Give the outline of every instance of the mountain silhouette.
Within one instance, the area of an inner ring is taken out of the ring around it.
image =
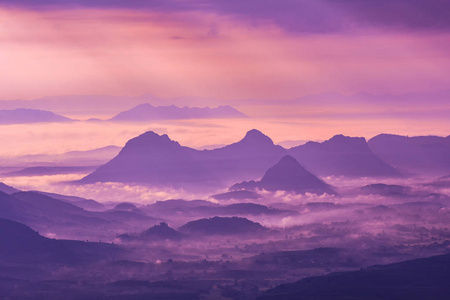
[[[21,191],[15,188],[5,184],[1,182],[0,183],[0,191],[7,194],[11,194]]]
[[[128,234],[124,234],[117,236],[123,241],[135,241],[139,240],[148,241],[158,241],[173,240],[175,241],[184,238],[183,234],[170,227],[166,222],[161,222],[148,229],[137,235]]]
[[[448,298],[450,291],[448,280],[450,276],[450,254],[407,261],[393,264],[372,266],[358,271],[334,273],[324,276],[311,277],[303,279],[295,283],[281,285],[264,293],[258,300],[293,299],[303,299],[307,300],[320,299],[334,300],[353,299],[378,299],[439,300]]]
[[[399,169],[412,173],[419,174],[428,173],[436,175],[448,175],[450,172],[450,136],[446,137],[430,136],[419,136],[411,137],[387,134],[380,134],[369,140],[368,143],[373,152],[386,162]]]
[[[256,130],[250,130],[243,139],[236,143],[218,149],[201,151],[180,145],[178,142],[173,141],[166,135],[159,135],[150,131],[130,140],[116,157],[78,182],[82,183],[107,182],[133,182],[159,186],[187,187],[200,184],[203,188],[225,186],[230,182],[252,178],[259,175],[276,162],[286,153],[285,149],[274,144],[270,138]]]
[[[19,108],[12,110],[0,110],[0,125],[17,124],[37,123],[48,122],[71,122],[75,120],[59,115],[53,113],[49,111],[40,110],[32,109]]]
[[[315,174],[322,176],[335,175],[352,176],[357,177],[362,176],[366,177],[379,176],[398,176],[399,172],[395,169],[376,156],[370,149],[364,138],[353,137],[349,137],[341,135],[336,135],[330,139],[321,143],[315,142],[311,142],[289,149],[289,154],[295,158],[306,168]]]
[[[54,199],[60,200],[74,205],[86,210],[91,211],[102,211],[106,209],[104,205],[103,204],[92,199],[87,199],[80,197],[74,196],[60,195],[62,194],[53,193],[38,191],[33,191],[44,195],[45,195]]]
[[[218,118],[243,118],[248,116],[229,106],[220,106],[216,108],[204,107],[179,107],[174,105],[168,106],[160,106],[156,107],[146,103],[144,103],[133,108],[127,111],[122,112],[108,120],[111,121],[142,122],[146,121],[161,120],[186,119],[195,119]]]
[[[120,152],[121,148],[113,145],[108,146],[96,149],[83,151],[71,151],[61,154],[50,155],[48,154],[39,154],[19,156],[12,160],[4,158],[0,160],[1,165],[6,166],[21,167],[64,167],[69,166],[78,167],[95,166],[97,167],[107,162],[116,156]]]
[[[280,146],[274,144],[270,138],[256,129],[252,129],[246,133],[243,139],[237,142],[218,149],[209,150],[205,150],[200,153],[200,157],[211,171],[216,173],[220,178],[224,178],[229,183],[241,180],[247,180],[259,176],[269,167],[277,162],[282,156],[286,154],[286,150]]]
[[[69,238],[91,236],[95,234],[103,235],[110,231],[141,227],[145,226],[150,222],[156,222],[161,220],[146,215],[133,212],[123,211],[110,211],[100,212],[88,211],[81,208],[67,200],[59,200],[37,192],[20,192],[10,195],[0,192],[0,218],[8,219],[25,224],[45,234],[50,233],[55,233],[58,237]],[[104,228],[100,231],[95,230],[99,228]]]
[[[292,156],[286,155],[276,164],[267,170],[263,177],[260,181],[254,181],[244,182],[233,185],[230,189],[233,190],[240,190],[242,189],[247,190],[262,189],[270,191],[285,191],[299,193],[332,194],[336,194],[333,188],[309,172],[295,160]]]
[[[177,142],[173,141],[166,135],[159,135],[153,132],[147,132],[139,136],[128,141],[124,147],[116,157],[79,181],[83,183],[106,182],[126,182],[145,183],[153,185],[174,186],[178,187],[184,184],[194,184],[200,182],[204,183],[214,180],[213,176],[198,160],[194,155],[197,150],[182,146]]]
[[[206,219],[208,218],[188,222],[186,224],[179,228],[180,231],[194,235],[232,235],[251,234],[255,234],[263,232],[268,230],[260,224],[249,220],[245,218],[235,217],[214,217]]]
[[[40,235],[24,224],[4,219],[0,219],[0,240],[3,244],[0,248],[0,263],[18,263],[22,265],[32,263],[40,264],[57,263],[61,263],[73,265],[79,265],[83,263],[96,261],[120,254],[121,249],[114,245],[98,243],[89,243],[76,241],[48,239]]]
[[[233,200],[233,199],[237,200],[254,199],[258,199],[263,197],[257,193],[250,191],[243,190],[239,190],[237,191],[233,191],[212,195],[211,197],[216,200]]]

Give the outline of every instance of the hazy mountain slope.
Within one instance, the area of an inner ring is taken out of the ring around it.
[[[139,136],[128,141],[125,146],[116,157],[89,175],[80,180],[80,183],[110,182],[133,182],[144,183],[153,185],[174,186],[179,186],[185,184],[194,184],[199,182],[203,182],[213,181],[213,176],[193,155],[197,150],[182,146],[177,142],[170,140],[167,135],[159,135],[153,132],[147,132]]]
[[[37,123],[46,122],[69,122],[76,121],[69,118],[59,115],[53,113],[49,111],[30,109],[19,108],[12,110],[0,110],[0,125],[15,124]]]
[[[111,256],[119,254],[121,251],[119,247],[108,244],[96,243],[90,243],[74,241],[49,239],[42,236],[25,225],[14,221],[4,219],[0,219],[0,240],[2,245],[0,248],[0,262],[16,263],[25,265],[31,263],[38,263],[42,265],[53,263],[57,263],[74,264],[78,265],[89,261],[92,262],[107,258]]]
[[[321,143],[315,142],[311,142],[289,149],[289,154],[298,160],[300,164],[315,174],[323,176],[331,175],[358,176],[398,176],[399,172],[376,156],[369,147],[364,138],[350,137],[340,135],[336,135],[330,139]]]
[[[368,141],[369,146],[373,152],[386,162],[397,168],[413,173],[429,173],[439,175],[448,175],[450,172],[450,136],[446,137],[430,136],[419,136],[413,137],[385,134],[381,134],[374,137]]]
[[[197,119],[220,118],[241,118],[248,116],[229,106],[220,106],[215,108],[205,107],[179,107],[174,105],[168,106],[153,106],[147,103],[136,106],[129,110],[120,113],[108,120],[111,121],[139,122],[159,120],[188,119]]]

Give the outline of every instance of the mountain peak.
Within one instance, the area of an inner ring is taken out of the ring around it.
[[[262,183],[268,183],[271,185],[276,183],[283,184],[292,184],[292,187],[297,186],[298,182],[302,181],[307,177],[314,176],[307,171],[306,171],[304,167],[300,165],[296,159],[289,155],[286,155],[281,158],[277,164],[267,170],[265,174],[261,180]]]
[[[169,143],[175,144],[179,146],[179,143],[171,140],[168,136],[169,135],[165,134],[160,135],[152,131],[148,131],[128,141],[125,147],[130,146],[135,144],[144,145],[158,145],[171,144]]]
[[[257,182],[253,181],[240,183],[235,185],[230,188],[232,190],[261,188],[270,191],[285,191],[299,193],[305,193],[307,192],[319,194],[335,194],[334,190],[328,185],[312,174],[307,171],[302,165],[300,165],[296,159],[289,155],[284,155],[275,165],[268,169],[261,180]]]
[[[264,134],[260,131],[256,129],[251,129],[253,130],[248,131],[245,136],[241,141],[242,142],[254,144],[267,144],[274,145],[273,141],[266,135]]]

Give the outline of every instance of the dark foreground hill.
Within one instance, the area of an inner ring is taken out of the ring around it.
[[[267,292],[257,299],[262,300],[282,299],[311,300],[315,299],[326,300],[374,300],[378,299],[389,300],[441,300],[448,299],[450,292],[450,254],[386,265],[374,266],[358,271],[338,273],[334,273],[324,276],[306,278],[296,283],[281,285]]]

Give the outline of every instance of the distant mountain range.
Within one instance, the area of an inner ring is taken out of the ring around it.
[[[108,146],[91,150],[79,151],[70,151],[65,153],[52,155],[50,154],[46,154],[26,155],[12,158],[0,158],[0,165],[5,166],[32,167],[37,167],[41,168],[39,173],[50,173],[56,170],[63,171],[63,169],[50,169],[50,167],[60,167],[65,168],[78,167],[87,168],[85,167],[99,166],[106,163],[117,155],[122,148],[117,146],[110,145]]]
[[[205,107],[179,107],[174,105],[166,106],[153,106],[147,103],[136,106],[130,110],[119,113],[107,121],[136,122],[141,122],[159,120],[191,119],[223,118],[246,118],[246,115],[229,106],[220,106],[215,108]]]
[[[405,172],[416,174],[433,174],[437,176],[448,175],[450,172],[450,136],[445,137],[431,136],[418,136],[414,137],[386,134],[380,134],[369,140],[368,143],[372,151],[379,157],[391,165]]]
[[[5,173],[4,176],[10,177],[25,176],[40,176],[47,175],[68,174],[85,174],[94,171],[98,166],[85,166],[87,167],[79,166],[56,167],[46,166],[41,167],[30,167],[17,171]]]
[[[248,132],[242,140],[233,144],[212,150],[198,150],[183,146],[172,140],[166,135],[159,135],[153,132],[147,132],[130,140],[116,157],[78,182],[81,183],[108,182],[132,182],[158,186],[186,187],[199,186],[215,189],[219,187],[225,187],[237,182],[260,178],[268,169],[276,164],[284,156],[289,154],[296,159],[305,170],[313,175],[331,175],[360,177],[387,176],[400,176],[399,172],[376,156],[369,148],[364,138],[353,138],[340,135],[322,143],[311,142],[288,150],[274,144],[270,138],[254,128]]]
[[[72,119],[53,113],[49,111],[33,109],[17,108],[19,109],[7,110],[0,110],[0,125],[23,124],[31,123],[60,122],[70,122],[77,121]]]
[[[100,95],[71,95],[39,98],[32,100],[0,100],[0,109],[12,109],[20,107],[34,109],[43,109],[58,112],[72,111],[105,114],[105,113],[112,114],[127,109],[131,106],[136,106],[145,102],[149,102],[156,106],[162,106],[170,103],[181,107],[186,105],[191,106],[204,106],[213,104],[217,105],[224,104],[236,107],[240,105],[250,106],[255,104],[272,105],[280,105],[280,100],[266,100],[238,99],[226,101],[208,98],[181,97],[177,98],[165,99],[159,98],[153,95],[148,94],[135,97]],[[442,90],[442,91],[422,93],[388,94],[382,94],[378,95],[367,93],[361,93],[350,95],[346,95],[330,92],[303,96],[295,99],[283,101],[287,105],[293,105],[317,107],[339,104],[348,107],[362,107],[367,108],[367,104],[375,103],[380,108],[380,104],[387,109],[382,113],[386,113],[402,115],[405,107],[414,108],[416,115],[429,115],[431,109],[431,114],[436,115],[437,113],[440,117],[449,115],[449,108],[448,101],[450,94],[450,90]],[[423,110],[424,104],[427,105],[427,110]],[[412,112],[408,111],[409,116]]]
[[[129,110],[121,112],[106,121],[119,122],[142,122],[164,120],[197,119],[212,119],[235,118],[248,118],[245,114],[228,105],[211,108],[209,107],[179,107],[174,105],[166,106],[153,106],[147,103],[143,103]],[[26,108],[18,108],[7,110],[0,110],[0,125],[39,123],[64,122],[73,122],[78,120],[73,119],[45,110]],[[99,122],[104,121],[99,119],[91,119],[87,121],[95,121]]]
[[[47,194],[39,192],[23,192],[19,191],[11,194],[0,192],[0,218],[4,218],[23,223],[45,234],[50,233],[54,233],[58,236],[66,238],[83,236],[83,234],[90,236],[97,234],[93,228],[103,228],[100,235],[119,229],[134,228],[158,222],[160,219],[132,212],[112,212],[106,211],[102,212],[86,211],[82,207],[88,208],[92,207],[96,210],[101,209],[101,204],[94,201],[75,197],[52,194]]]

